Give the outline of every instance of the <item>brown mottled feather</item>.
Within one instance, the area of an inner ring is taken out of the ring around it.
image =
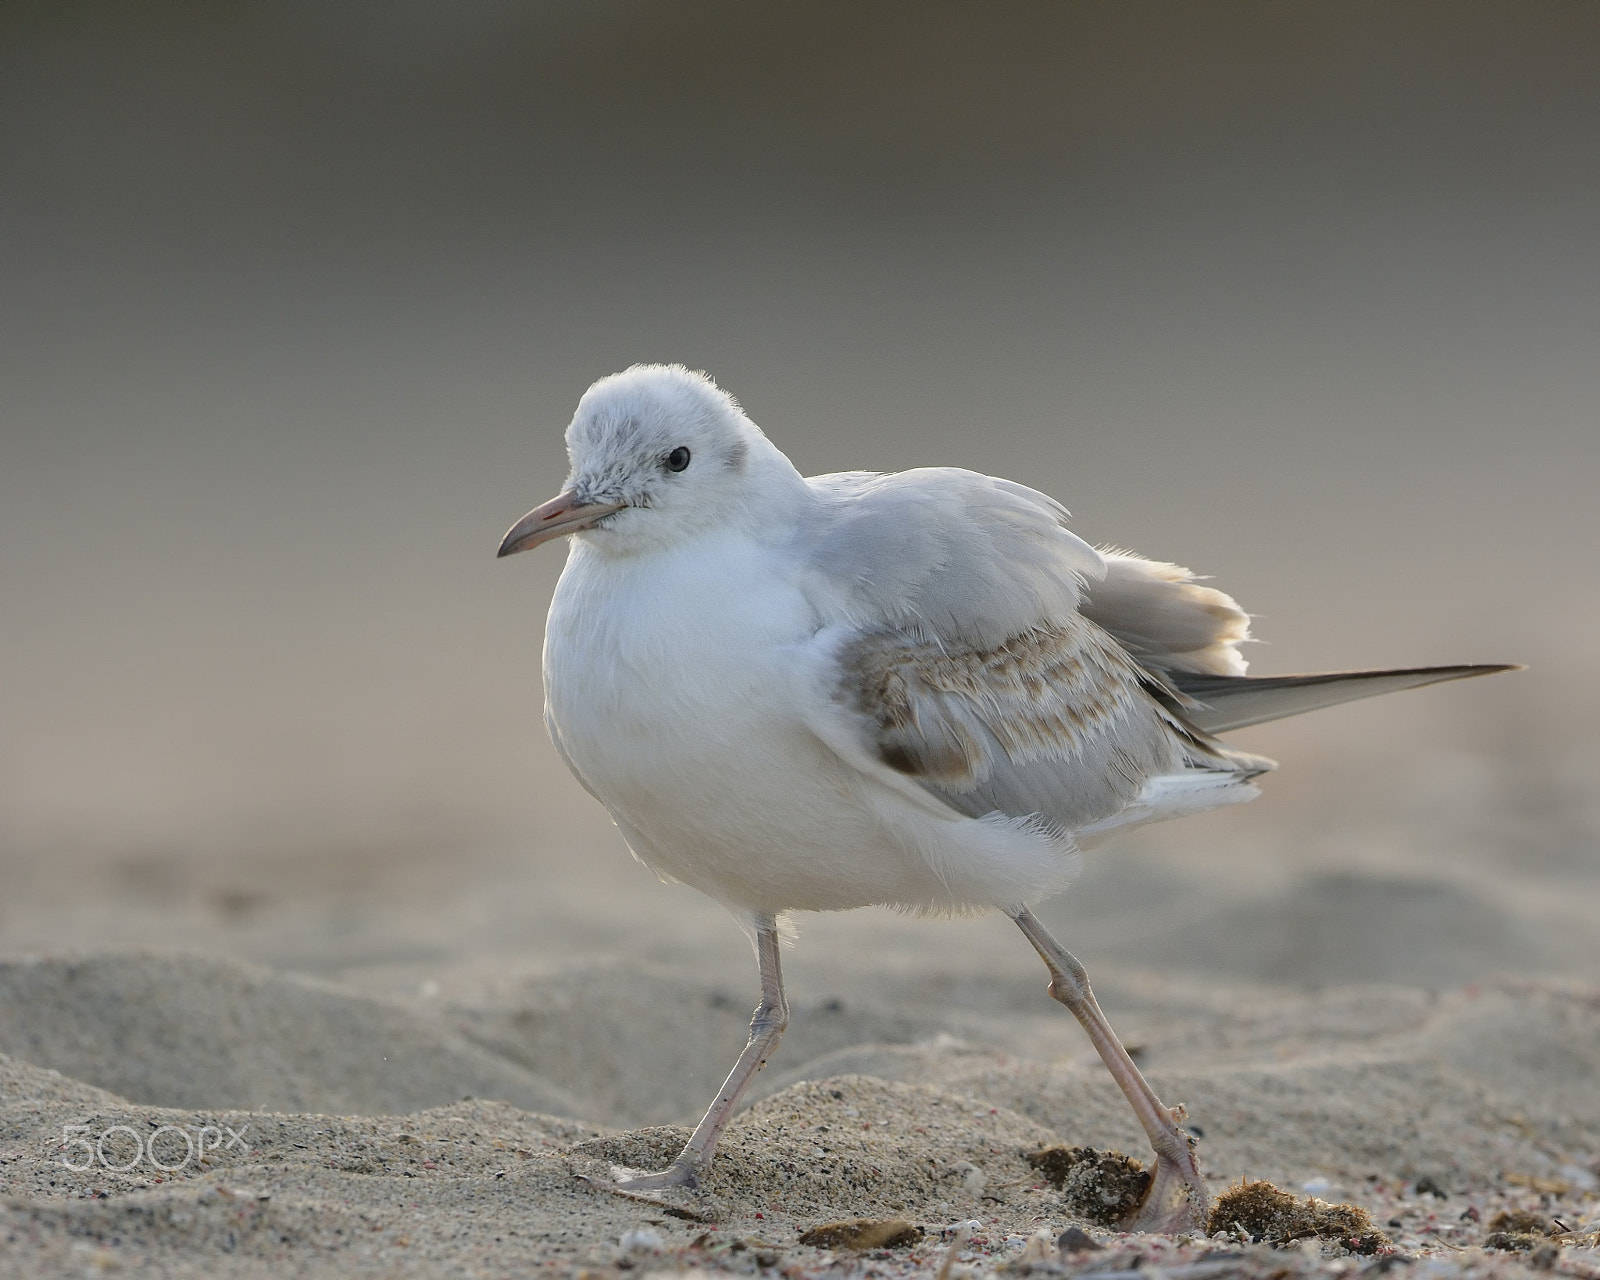
[[[970,815],[1041,813],[1067,831],[1102,820],[1124,809],[1150,777],[1191,768],[1234,770],[1239,766],[1221,748],[1193,734],[1150,694],[1151,676],[1099,627],[1073,615],[1052,625],[1031,628],[992,648],[952,647],[886,628],[857,633],[838,652],[839,696],[862,720],[877,758]]]

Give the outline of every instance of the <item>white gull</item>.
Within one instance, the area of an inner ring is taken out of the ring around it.
[[[637,1192],[696,1182],[750,1080],[776,1046],[789,1020],[778,961],[783,913],[883,905],[936,914],[999,909],[1013,918],[1049,968],[1051,994],[1075,1014],[1135,1111],[1156,1155],[1150,1187],[1126,1227],[1179,1231],[1203,1226],[1209,1199],[1181,1109],[1162,1105],[1105,1020],[1082,967],[1039,923],[1029,906],[1068,886],[1083,842],[1121,828],[1250,799],[1271,761],[1225,748],[1215,733],[1381,692],[1506,669],[1482,665],[1250,679],[1239,651],[1249,619],[1231,598],[1176,566],[1092,547],[1069,530],[1063,506],[1026,486],[954,468],[804,477],[710,378],[679,366],[639,365],[593,384],[566,432],[572,469],[565,491],[516,522],[499,548],[502,557],[572,533],[568,560],[550,607],[544,654],[547,729],[569,768],[610,813],[636,856],[662,877],[691,885],[724,904],[755,935],[762,994],[744,1052],[676,1162],[656,1174],[621,1171],[616,1187]]]

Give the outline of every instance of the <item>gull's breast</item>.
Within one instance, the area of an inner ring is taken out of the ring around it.
[[[761,548],[736,543],[702,546],[696,554],[607,559],[584,547],[575,548],[552,603],[545,648],[546,711],[551,729],[571,767],[612,813],[636,855],[655,870],[727,902],[767,909],[824,909],[892,899],[904,892],[908,855],[885,836],[847,768],[808,730],[795,700],[802,695],[793,666],[793,651],[817,631],[817,619],[792,574]]]

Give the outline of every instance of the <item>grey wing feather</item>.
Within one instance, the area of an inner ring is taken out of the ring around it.
[[[1478,664],[1403,669],[1338,672],[1268,677],[1174,674],[1171,683],[1195,704],[1181,708],[1183,718],[1207,734],[1215,734],[1372,696],[1448,681],[1519,669],[1515,664]]]
[[[815,571],[817,588],[830,597],[823,610],[866,626],[892,626],[956,645],[996,646],[1033,626],[1075,613],[1085,581],[1105,575],[1103,557],[1066,527],[1067,511],[1051,499],[1023,486],[960,469],[930,468],[889,475],[850,473],[817,477],[808,482],[818,504],[805,525],[805,555]]]

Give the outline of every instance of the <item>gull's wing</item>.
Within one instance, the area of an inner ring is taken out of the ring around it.
[[[1042,816],[1063,832],[1109,823],[1138,800],[1153,780],[1196,772],[1239,783],[1268,762],[1233,755],[1193,730],[1167,708],[1183,698],[1135,660],[1107,631],[1079,613],[1086,583],[1106,576],[1106,559],[1065,529],[1061,506],[1025,487],[962,471],[939,469],[888,476],[839,475],[811,482],[820,499],[807,542],[807,588],[828,623],[810,645],[811,726],[841,757],[896,789],[965,815]]]

